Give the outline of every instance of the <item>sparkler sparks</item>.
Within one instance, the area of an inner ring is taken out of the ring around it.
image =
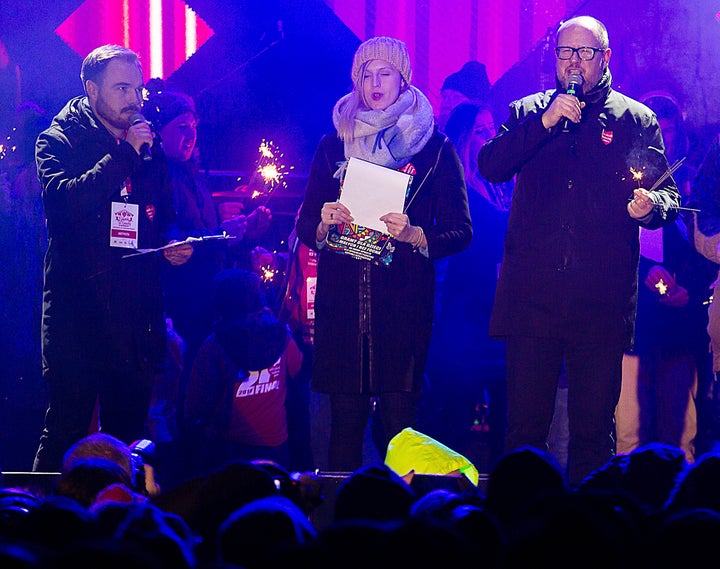
[[[267,141],[263,139],[258,149],[260,156],[257,161],[255,170],[247,186],[251,192],[251,200],[261,196],[266,196],[265,204],[269,199],[270,195],[276,187],[287,187],[284,177],[288,171],[293,169],[293,166],[287,167],[282,161],[284,154],[280,152],[276,145],[271,141]]]
[[[630,172],[632,176],[632,179],[638,183],[638,188],[642,187],[641,186],[641,181],[643,177],[643,173],[642,170],[637,170],[631,167],[630,168]]]
[[[660,295],[666,295],[669,287],[667,285],[663,280],[661,277],[656,284],[654,286],[657,290]]]
[[[273,266],[267,265],[269,266],[260,266],[260,276],[263,282],[272,282],[278,273],[278,269],[271,267]]]

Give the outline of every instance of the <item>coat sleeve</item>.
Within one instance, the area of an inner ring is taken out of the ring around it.
[[[82,148],[78,142],[72,140],[72,131],[68,134],[51,129],[40,134],[36,142],[36,162],[48,221],[57,227],[65,225],[75,226],[103,208],[140,163],[141,159],[129,143],[121,141],[116,145],[109,144],[107,151],[88,169],[83,165],[87,163],[86,152],[91,152],[90,148]]]
[[[329,150],[332,135],[324,136],[315,153],[313,158],[303,201],[300,208],[295,228],[298,239],[307,246],[314,250],[318,249],[316,242],[316,229],[321,220],[321,208],[325,202],[337,200],[339,196],[340,186],[339,181],[333,177],[338,166],[332,162]]]
[[[478,161],[479,171],[484,178],[492,183],[502,183],[511,180],[522,168],[525,163],[549,140],[558,133],[544,127],[542,123],[542,113],[535,111],[527,114],[522,100],[511,103],[509,118],[501,125],[496,136],[485,143],[479,152]]]
[[[655,206],[649,219],[641,221],[642,225],[650,229],[655,229],[673,223],[678,217],[680,202],[680,195],[676,184],[672,176],[668,176],[653,192],[652,199]],[[662,136],[658,121],[653,113],[646,128],[646,135],[649,143],[646,150],[648,157],[647,162],[650,170],[654,170],[658,179],[670,169],[664,149]]]
[[[455,148],[446,137],[441,147],[437,165],[431,181],[433,225],[429,227],[423,227],[428,245],[428,252],[431,259],[436,259],[457,253],[463,250],[470,244],[472,237],[472,223],[469,211],[467,193],[463,170]]]

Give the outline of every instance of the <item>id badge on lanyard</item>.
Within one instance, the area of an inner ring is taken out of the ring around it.
[[[138,245],[139,225],[139,206],[136,204],[127,203],[127,198],[130,193],[130,181],[127,180],[121,191],[121,196],[126,200],[123,202],[111,202],[111,208],[110,231],[110,246],[122,248],[137,249]]]

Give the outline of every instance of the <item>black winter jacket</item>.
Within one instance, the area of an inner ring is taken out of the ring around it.
[[[516,177],[502,264],[489,333],[497,337],[516,335],[557,338],[576,337],[580,334],[586,339],[622,343],[626,349],[631,346],[636,309],[639,250],[639,222],[631,217],[626,208],[635,188],[648,188],[669,168],[657,120],[651,109],[611,89],[611,74],[607,71],[596,87],[586,95],[581,123],[571,125],[570,132],[563,132],[560,124],[548,130],[542,124],[542,114],[556,95],[556,90],[540,92],[510,104],[510,116],[497,135],[485,144],[479,155],[479,169],[484,178],[496,183]],[[673,178],[669,177],[657,190],[658,208],[642,224],[655,229],[676,219],[679,196]],[[630,168],[643,172],[641,183],[634,179]]]

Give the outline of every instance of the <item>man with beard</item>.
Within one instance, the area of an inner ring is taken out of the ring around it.
[[[153,132],[141,116],[143,77],[137,53],[120,46],[107,44],[94,50],[84,59],[80,75],[86,95],[71,99],[36,141],[36,160],[50,244],[45,257],[42,326],[43,374],[49,390],[49,405],[33,471],[60,470],[63,453],[75,442],[97,428],[129,443],[143,437],[153,377],[162,370],[166,344],[159,266],[164,258],[155,254],[129,256],[137,249],[157,248],[166,243],[174,216],[165,160],[159,148],[153,147]],[[176,265],[185,262],[192,251],[189,245],[164,250],[165,260]]]

